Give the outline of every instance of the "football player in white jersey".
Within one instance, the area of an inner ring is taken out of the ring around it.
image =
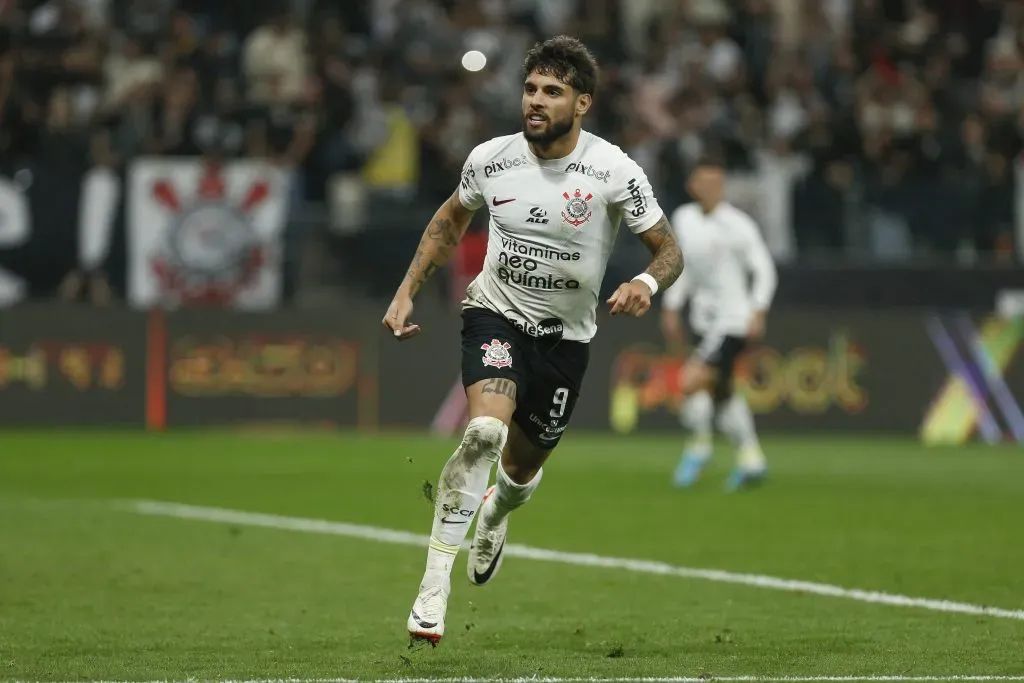
[[[490,214],[488,246],[483,271],[468,287],[462,313],[462,379],[467,393],[470,420],[460,444],[442,470],[436,493],[434,517],[425,571],[407,623],[411,638],[436,643],[443,637],[452,565],[475,517],[476,524],[467,566],[470,582],[480,586],[493,579],[501,564],[510,513],[528,501],[542,479],[542,465],[559,441],[572,414],[589,359],[589,342],[595,333],[599,291],[620,221],[646,244],[653,257],[648,269],[618,287],[607,303],[612,314],[641,316],[649,309],[652,296],[672,284],[683,270],[682,255],[643,171],[621,149],[582,129],[582,120],[590,109],[598,76],[597,64],[588,49],[574,38],[559,36],[534,46],[525,59],[521,133],[495,138],[476,147],[465,162],[460,185],[432,218],[382,323],[398,339],[409,339],[420,330],[412,321],[413,299],[429,276],[447,262],[475,212],[486,205]],[[492,466],[498,462],[495,485],[488,487]]]
[[[774,262],[755,222],[744,212],[723,200],[724,170],[720,162],[710,157],[698,162],[689,181],[689,190],[696,201],[674,211],[671,222],[677,240],[687,255],[687,273],[663,294],[661,326],[670,349],[684,349],[684,335],[678,312],[690,298],[690,325],[699,338],[683,372],[683,394],[682,421],[693,433],[673,477],[676,485],[685,488],[695,483],[712,452],[712,422],[717,413],[719,428],[737,447],[737,464],[726,485],[732,491],[762,480],[766,473],[766,465],[746,398],[733,390],[735,363],[750,341],[761,339],[765,330],[765,318],[778,282]]]

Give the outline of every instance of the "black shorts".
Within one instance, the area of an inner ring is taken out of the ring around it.
[[[732,397],[735,371],[737,361],[747,347],[747,340],[742,337],[726,335],[716,335],[704,337],[698,336],[695,339],[696,349],[695,356],[701,359],[709,366],[716,370],[716,379],[712,394],[717,402]]]
[[[485,379],[508,378],[515,382],[517,390],[517,403],[513,419],[533,444],[544,449],[553,449],[558,443],[571,417],[589,361],[589,344],[561,339],[560,334],[547,337],[534,337],[524,333],[503,316],[484,309],[468,308],[462,312],[462,380],[465,388]]]

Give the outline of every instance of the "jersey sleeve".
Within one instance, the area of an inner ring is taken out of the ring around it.
[[[477,179],[476,166],[476,161],[479,156],[479,147],[475,147],[468,156],[462,169],[460,183],[458,190],[460,203],[468,210],[475,211],[481,208],[486,202]]]
[[[624,153],[623,158],[617,170],[615,192],[611,198],[611,203],[620,209],[625,223],[634,234],[642,233],[655,225],[665,214],[655,198],[651,184],[641,167]]]
[[[746,265],[753,277],[751,297],[754,308],[760,311],[765,311],[770,307],[776,290],[778,278],[774,261],[757,224],[745,214],[741,214],[739,223],[743,237],[743,255]]]

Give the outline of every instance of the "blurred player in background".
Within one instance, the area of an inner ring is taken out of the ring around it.
[[[679,311],[690,300],[690,325],[695,335],[694,348],[684,368],[681,421],[693,434],[674,473],[674,483],[681,488],[694,485],[713,451],[713,422],[716,415],[719,428],[737,447],[736,467],[726,485],[731,491],[759,481],[766,475],[766,463],[755,429],[752,414],[744,396],[733,391],[736,361],[749,342],[763,338],[767,314],[778,282],[774,263],[756,223],[745,213],[724,200],[724,167],[716,157],[700,159],[689,180],[689,192],[696,201],[676,209],[671,222],[676,238],[687,257],[686,273],[663,295],[661,325],[669,350],[681,353],[687,348]]]
[[[487,205],[490,215],[487,251],[482,272],[468,285],[462,311],[462,380],[468,398],[470,419],[460,444],[441,471],[425,571],[407,623],[411,638],[436,643],[443,637],[453,563],[475,517],[476,527],[467,565],[470,582],[480,586],[492,580],[501,565],[510,512],[527,502],[541,481],[543,464],[559,441],[571,417],[589,360],[589,342],[595,334],[598,295],[620,221],[640,237],[654,257],[646,270],[618,288],[608,301],[612,314],[644,315],[655,292],[672,285],[683,269],[682,255],[643,170],[618,147],[582,129],[582,120],[590,108],[599,72],[592,54],[576,39],[560,36],[533,47],[525,59],[521,133],[495,138],[474,148],[464,166],[460,186],[434,215],[382,323],[400,340],[414,336],[420,328],[411,322],[413,299],[426,280],[450,258],[476,211]],[[500,460],[495,485],[488,488],[492,466]]]

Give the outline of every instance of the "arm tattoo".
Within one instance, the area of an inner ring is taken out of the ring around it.
[[[683,270],[683,256],[672,232],[667,218],[663,217],[659,222],[639,236],[653,256],[653,260],[645,271],[658,281],[659,291],[665,291],[679,276]]]
[[[450,213],[447,202],[432,220],[424,232],[407,272],[404,283],[408,288],[410,296],[414,296],[426,281],[440,268],[448,262],[461,238],[466,226],[460,225],[449,217]]]
[[[507,379],[496,379],[487,380],[483,386],[481,394],[495,394],[502,395],[514,401],[516,398],[516,385],[514,381]]]

